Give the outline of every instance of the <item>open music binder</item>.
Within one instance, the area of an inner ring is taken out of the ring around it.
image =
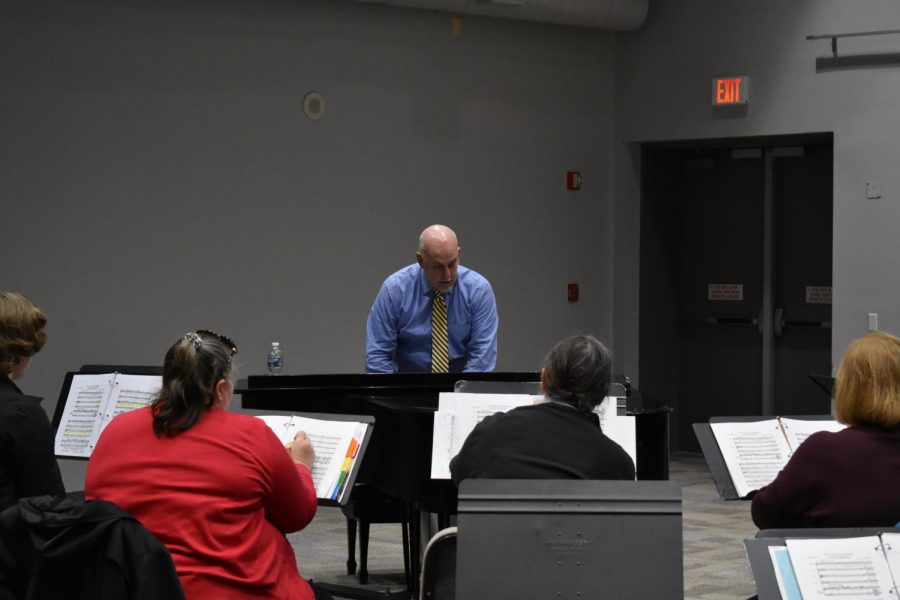
[[[66,374],[52,422],[55,432],[54,453],[58,457],[88,459],[102,431],[115,416],[150,404],[159,392],[162,380],[161,367],[135,367],[111,365],[86,365],[79,371]]]
[[[820,529],[766,530],[758,532],[757,538],[743,541],[760,600],[817,600],[836,597],[885,599],[896,600],[900,591],[900,530],[888,528],[828,528]]]
[[[693,428],[720,496],[727,500],[746,498],[749,494],[772,481],[787,462],[794,450],[808,435],[820,431],[837,431],[845,427],[826,415],[815,416],[771,417],[756,416],[744,417],[711,417],[709,423],[694,423]]]
[[[371,437],[375,420],[374,416],[292,412],[286,411],[265,411],[245,409],[241,413],[255,416],[263,420],[284,444],[291,443],[298,431],[304,431],[312,442],[316,455],[312,476],[320,505],[342,506],[347,503]]]

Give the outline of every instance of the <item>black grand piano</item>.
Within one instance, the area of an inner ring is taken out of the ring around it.
[[[370,415],[375,417],[375,428],[356,483],[374,486],[386,494],[407,504],[410,510],[409,531],[411,584],[415,588],[418,559],[418,511],[446,516],[456,512],[456,488],[450,480],[434,480],[430,479],[433,420],[440,392],[453,392],[457,382],[539,382],[540,372],[490,372],[481,373],[338,374],[272,375],[251,376],[238,382],[234,393],[242,395],[242,406],[247,409]],[[668,407],[643,397],[636,391],[631,391],[625,401],[625,414],[636,416],[637,479],[668,480]]]

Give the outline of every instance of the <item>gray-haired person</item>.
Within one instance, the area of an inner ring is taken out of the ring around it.
[[[612,358],[609,351],[592,335],[577,335],[559,342],[548,354],[541,373],[542,402],[486,417],[475,427],[450,465],[452,480],[458,485],[462,480],[472,478],[633,480],[635,476],[634,462],[625,451],[602,432],[595,409],[608,394]]]

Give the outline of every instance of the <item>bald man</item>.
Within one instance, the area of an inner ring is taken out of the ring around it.
[[[431,225],[421,233],[415,263],[392,274],[384,282],[372,306],[367,323],[366,373],[432,372],[432,308],[437,291],[441,293],[446,306],[449,360],[449,372],[473,371],[480,372],[493,370],[496,362],[498,319],[494,294],[489,282],[476,272],[459,265],[460,249],[455,232],[443,225]]]

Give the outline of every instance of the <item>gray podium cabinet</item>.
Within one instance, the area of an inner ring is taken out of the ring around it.
[[[680,485],[669,481],[505,480],[464,480],[459,487],[457,565],[457,597],[469,600],[515,598],[520,600],[569,598],[583,600],[637,598],[683,598],[682,498]]]

